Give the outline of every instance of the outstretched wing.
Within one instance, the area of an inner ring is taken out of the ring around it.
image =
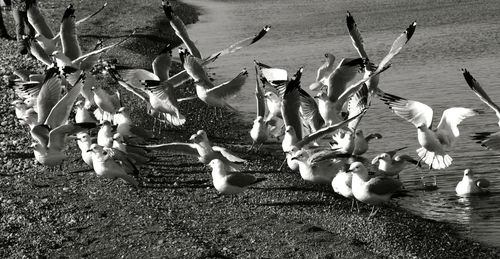
[[[259,116],[264,117],[266,112],[266,107],[264,94],[264,90],[262,86],[260,84],[258,69],[257,65],[255,66],[256,78],[256,85],[255,92],[257,108],[257,116]]]
[[[82,73],[71,90],[68,91],[57,103],[52,109],[44,123],[54,129],[59,126],[65,123],[68,119],[73,106],[77,98],[80,94],[82,88],[84,84],[85,73]]]
[[[389,52],[382,60],[379,64],[379,66],[377,70],[387,65],[390,60],[401,51],[401,50],[411,38],[414,33],[416,26],[416,21],[414,21],[393,43]]]
[[[499,124],[500,122],[500,107],[491,100],[491,99],[472,75],[465,69],[463,69],[463,75],[466,81],[469,86],[481,100],[482,101],[495,111],[496,114],[499,119]]]
[[[86,122],[85,123],[65,124],[60,126],[50,131],[48,143],[47,148],[60,151],[64,148],[65,142],[65,136],[75,134],[84,130],[94,128],[98,125],[96,123]]]
[[[423,123],[426,127],[430,128],[432,124],[433,111],[432,108],[425,104],[421,103],[417,101],[410,100],[394,95],[386,93],[379,93],[381,100],[397,115],[413,124],[416,127]]]
[[[314,132],[318,130],[324,125],[324,121],[319,112],[318,104],[315,102],[314,98],[310,96],[307,92],[300,88],[299,89],[300,100],[301,104],[300,105],[302,113],[302,116],[306,122],[307,122]]]
[[[60,99],[62,87],[61,80],[58,75],[58,71],[57,67],[49,69],[46,73],[46,77],[43,83],[39,94],[37,99],[37,103],[38,123],[43,124],[49,115],[52,109]]]
[[[302,139],[302,123],[299,112],[300,102],[300,98],[298,89],[300,88],[300,80],[303,72],[303,68],[301,67],[292,78],[288,83],[284,92],[282,101],[281,110],[285,126],[292,126],[295,131],[297,139]]]
[[[364,49],[363,40],[356,23],[353,17],[349,11],[347,11],[346,22],[348,29],[352,42],[353,45],[356,49],[361,58],[368,59],[368,55]]]
[[[173,142],[171,143],[152,145],[133,145],[131,146],[137,147],[166,152],[173,153],[177,153],[198,157],[199,155],[195,144]]]
[[[226,158],[230,161],[233,162],[246,162],[248,161],[237,156],[229,150],[225,148],[218,146],[212,146],[212,149],[217,152],[219,152]]]
[[[248,73],[246,69],[243,69],[236,77],[229,81],[221,84],[215,87],[208,90],[206,94],[211,94],[218,97],[223,98],[233,95],[240,91],[242,87],[245,83],[247,78],[248,78]]]
[[[459,132],[458,125],[465,119],[476,115],[480,113],[479,111],[473,109],[460,107],[455,107],[453,108],[449,108],[444,111],[440,122],[436,129],[436,133],[439,139],[442,144],[450,145],[451,146],[459,136]]]
[[[480,144],[484,147],[491,150],[500,151],[500,131],[495,133],[491,132],[481,132],[475,133],[472,137],[473,140]]]

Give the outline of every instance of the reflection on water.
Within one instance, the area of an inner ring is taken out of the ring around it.
[[[409,190],[419,187],[421,175],[437,175],[439,190],[431,192],[412,190],[412,196],[401,199],[398,204],[411,211],[428,218],[462,224],[464,233],[480,241],[500,247],[500,153],[486,151],[468,137],[475,131],[498,131],[495,114],[469,90],[461,74],[460,68],[468,68],[495,101],[500,102],[499,56],[500,21],[497,16],[500,9],[500,0],[475,1],[433,0],[412,1],[408,0],[339,1],[259,0],[248,1],[238,0],[221,0],[217,1],[185,0],[204,9],[199,22],[189,28],[191,37],[195,40],[204,56],[219,50],[236,40],[257,32],[266,24],[272,25],[271,31],[258,43],[242,51],[222,57],[210,67],[210,71],[216,74],[217,83],[233,78],[243,67],[249,68],[250,76],[242,91],[229,102],[245,112],[247,120],[254,117],[255,103],[253,93],[254,84],[252,67],[254,59],[295,72],[299,66],[304,66],[303,85],[308,86],[314,79],[325,52],[332,52],[337,58],[358,56],[351,44],[345,24],[345,14],[347,9],[354,15],[365,41],[365,47],[372,60],[377,62],[386,54],[395,38],[415,19],[418,24],[414,36],[402,52],[392,60],[393,66],[381,76],[380,87],[388,92],[426,103],[434,109],[434,123],[438,123],[443,110],[452,106],[460,106],[485,109],[486,114],[465,120],[461,126],[461,138],[450,153],[454,160],[452,166],[445,170],[428,172],[413,168],[408,169],[400,176]],[[382,132],[383,139],[374,141],[366,157],[371,158],[381,152],[407,146],[406,153],[415,157],[417,145],[416,130],[412,125],[396,116],[383,104],[375,101],[359,126],[367,133]],[[477,176],[490,180],[492,193],[488,196],[462,198],[455,195],[455,186],[462,178],[464,168],[472,168]]]

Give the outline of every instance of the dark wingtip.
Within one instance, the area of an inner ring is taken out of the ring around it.
[[[346,22],[347,26],[349,31],[353,30],[356,25],[355,21],[353,17],[349,11],[347,11]]]
[[[474,78],[467,69],[462,69],[464,78],[469,86],[472,88],[476,80]]]
[[[266,35],[269,30],[270,30],[271,26],[267,25],[252,39],[251,45],[252,44],[256,42]]]
[[[414,33],[416,28],[417,23],[416,22],[415,20],[406,30],[405,32],[406,34],[407,39],[406,42],[408,42],[410,40]]]
[[[167,19],[172,20],[173,18],[173,11],[172,7],[168,1],[166,1],[162,0],[162,7],[167,18]]]
[[[68,18],[74,15],[75,9],[74,9],[72,4],[69,4],[64,13],[62,20],[63,21]]]

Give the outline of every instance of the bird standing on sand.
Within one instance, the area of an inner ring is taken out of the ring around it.
[[[118,150],[105,148],[101,146],[96,144],[92,144],[88,152],[92,152],[92,156],[93,168],[97,175],[100,176],[112,179],[120,178],[124,180],[135,187],[137,187],[139,184],[133,175],[138,175],[138,170],[135,166],[126,155]]]
[[[468,169],[465,169],[463,178],[457,185],[455,190],[456,190],[457,195],[464,196],[475,194],[487,193],[489,192],[487,188],[490,186],[490,182],[488,180],[484,179],[474,179],[474,175],[472,170]]]
[[[242,192],[250,186],[260,182],[266,180],[266,178],[257,178],[251,174],[247,174],[239,172],[229,172],[226,170],[226,166],[222,160],[218,159],[213,159],[209,164],[212,169],[211,173],[214,187],[220,194],[237,194]]]
[[[355,162],[350,165],[349,170],[353,174],[352,181],[352,191],[354,196],[357,200],[368,204],[373,205],[369,218],[375,215],[379,209],[375,210],[375,206],[389,201],[393,195],[402,190],[402,183],[399,181],[393,178],[378,176],[371,178],[369,177],[367,168],[360,162]]]

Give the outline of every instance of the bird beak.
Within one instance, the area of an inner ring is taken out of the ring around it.
[[[313,98],[317,99],[318,98],[320,97],[318,96],[313,96]]]
[[[92,152],[94,150],[90,149],[85,152]]]
[[[292,157],[291,160],[298,160],[298,158],[296,157]]]

